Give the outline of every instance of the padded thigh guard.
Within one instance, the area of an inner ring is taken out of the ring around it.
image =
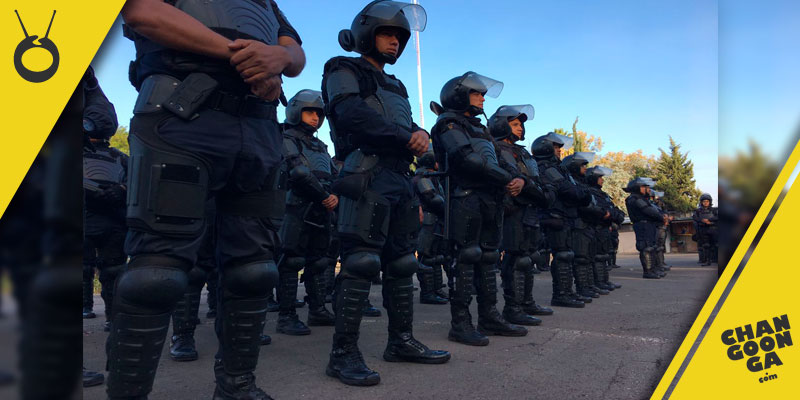
[[[453,241],[460,246],[468,246],[479,243],[481,233],[482,217],[480,211],[477,197],[467,195],[467,197],[453,199],[452,206],[451,215],[456,216],[450,220],[450,233]]]
[[[521,213],[510,216],[507,215],[503,222],[502,249],[507,252],[527,252],[530,248],[526,230],[521,219]]]
[[[355,238],[370,246],[382,247],[385,243],[389,233],[390,211],[390,202],[384,197],[377,193],[367,190],[357,201],[345,196],[341,196],[338,208],[338,230],[340,235]]]
[[[388,233],[390,244],[395,256],[407,253],[413,253],[417,246],[421,225],[419,219],[419,211],[420,205],[419,198],[414,196],[397,205],[392,213]]]
[[[205,202],[208,194],[209,168],[205,160],[175,148],[156,138],[157,120],[152,116],[140,117],[133,118],[131,134],[129,140],[131,153],[127,197],[127,218],[129,226],[136,229],[172,236],[191,236],[199,234],[203,228],[205,217]]]

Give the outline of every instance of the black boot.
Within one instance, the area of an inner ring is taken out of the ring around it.
[[[649,249],[645,249],[644,251],[640,251],[640,261],[642,265],[643,269],[643,279],[659,279],[660,275],[653,270],[652,253]]]
[[[585,307],[585,303],[576,299],[571,291],[572,283],[572,272],[569,260],[571,252],[565,252],[559,253],[555,253],[553,260],[550,266],[553,282],[553,295],[551,301],[551,306],[567,307],[572,308],[581,308]]]
[[[575,285],[575,287],[578,298],[586,303],[590,303],[592,298],[599,298],[599,295],[590,289],[588,276],[590,265],[582,258],[576,258],[573,264],[573,274]]]
[[[485,346],[489,344],[489,338],[476,330],[472,322],[472,317],[469,311],[469,306],[471,302],[474,288],[474,267],[470,264],[456,264],[453,274],[457,277],[450,286],[451,325],[451,328],[448,334],[448,340],[474,346]]]
[[[278,297],[279,301],[279,315],[275,330],[279,333],[295,336],[302,336],[311,334],[310,329],[301,321],[300,321],[296,312],[295,303],[297,295],[298,279],[296,271],[288,271],[280,270],[279,273]]]
[[[308,297],[309,310],[308,315],[308,326],[335,326],[335,315],[326,309],[324,299],[326,291],[325,282],[325,276],[320,273],[315,273],[305,277],[305,284]]]
[[[434,304],[436,305],[447,304],[447,299],[441,298],[436,292],[437,287],[436,286],[434,276],[434,268],[431,267],[420,262],[420,266],[417,272],[417,277],[420,284],[420,304]]]
[[[371,283],[365,280],[345,279],[339,278],[334,304],[336,317],[335,333],[333,337],[333,345],[326,371],[327,375],[338,379],[347,385],[362,386],[371,386],[380,383],[380,375],[366,366],[362,355],[357,345],[363,306],[369,295]]]
[[[228,375],[225,371],[221,360],[216,360],[214,366],[214,370],[216,385],[213,400],[274,400],[262,390],[255,385],[255,375],[251,372],[238,375]]]
[[[224,294],[222,301],[222,315],[220,319],[222,334],[222,359],[216,362],[214,368],[216,383],[213,400],[266,400],[271,398],[256,386],[254,373],[258,360],[267,310],[268,302],[266,297],[243,299]]]
[[[413,281],[411,277],[397,279],[389,278],[384,279],[384,283],[382,289],[384,301],[384,306],[387,310],[389,322],[389,339],[383,357],[386,361],[395,362],[399,361],[427,364],[439,364],[446,363],[451,357],[450,352],[439,350],[432,350],[414,338],[412,333],[413,317]]]
[[[369,299],[367,299],[364,304],[362,310],[362,315],[368,317],[380,317],[382,314],[381,310],[377,308],[372,305]]]
[[[82,375],[82,387],[91,387],[100,385],[104,383],[105,379],[103,374],[98,372],[89,371],[83,368]]]
[[[530,262],[530,258],[526,257],[514,256],[507,254],[503,261],[503,284],[505,304],[502,315],[508,322],[512,324],[532,326],[541,325],[541,320],[526,313],[522,307],[525,297],[526,272],[534,266]]]
[[[194,334],[197,322],[197,315],[199,307],[200,297],[200,292],[186,293],[178,302],[172,316],[173,324],[173,335],[171,339],[170,356],[174,361],[193,361],[198,359],[198,355],[195,344]]]
[[[525,313],[529,315],[553,315],[553,310],[547,307],[541,306],[536,303],[533,298],[534,274],[530,272],[526,272],[525,277],[525,284],[524,299],[522,304],[522,308]]]
[[[528,333],[527,329],[521,326],[512,324],[505,320],[496,308],[497,300],[497,292],[496,271],[494,262],[490,263],[486,262],[478,265],[476,290],[477,288],[478,315],[478,330],[485,335],[510,336],[524,336]],[[488,256],[484,252],[484,257]]]
[[[651,258],[652,262],[653,270],[661,278],[665,277],[667,274],[666,270],[664,270],[659,257],[659,251],[655,247],[651,252]]]

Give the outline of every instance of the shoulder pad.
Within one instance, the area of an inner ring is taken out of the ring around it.
[[[641,198],[636,198],[635,201],[635,206],[641,209],[643,209],[650,206],[650,203],[647,201]]]
[[[329,73],[327,77],[326,86],[324,89],[326,90],[327,97],[331,102],[339,96],[353,94],[360,94],[359,80],[354,72],[346,68],[339,68]]]
[[[290,157],[298,155],[300,152],[300,150],[295,142],[292,138],[284,136],[283,143],[284,157]]]
[[[565,179],[564,177],[556,168],[552,167],[548,167],[544,172],[544,177],[550,181],[551,182],[557,182],[561,181]]]

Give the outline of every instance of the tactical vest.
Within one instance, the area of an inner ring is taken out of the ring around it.
[[[327,146],[320,140],[301,131],[296,129],[287,129],[283,138],[292,140],[301,155],[302,161],[322,184],[328,186],[330,185],[333,174],[331,167],[332,162],[327,150]]]
[[[632,223],[643,222],[655,222],[644,213],[644,210],[649,207],[653,207],[647,198],[638,193],[634,193],[627,197],[625,201],[628,212],[628,215]]]
[[[491,165],[499,167],[498,155],[499,151],[495,141],[489,133],[487,128],[481,124],[475,125],[468,120],[465,115],[448,111],[440,114],[434,127],[433,132],[434,135],[442,133],[449,129],[451,124],[466,133],[469,138],[470,144],[472,151],[478,153],[487,165]],[[477,179],[474,175],[466,173],[462,171],[453,171],[452,176],[454,176],[459,186],[463,188],[487,187],[489,185],[482,179]],[[437,159],[440,165],[446,165],[445,158],[447,151],[436,151]]]
[[[566,180],[571,184],[577,184],[569,173],[561,166],[559,161],[553,155],[552,159],[537,160],[537,165],[541,174],[540,177],[542,182],[545,186],[549,186],[551,190],[556,190],[561,180]],[[568,205],[560,196],[556,196],[555,200],[551,208],[541,213],[541,216],[545,218],[553,217],[560,218],[566,217],[571,218],[577,218],[577,209]]]
[[[358,82],[358,88],[351,88],[365,101],[367,105],[387,120],[392,122],[409,131],[412,130],[413,122],[412,113],[407,91],[402,82],[393,76],[377,70],[367,61],[358,57],[334,57],[327,62],[324,69],[322,85],[322,94],[326,109],[326,115],[331,116],[330,101],[326,88],[329,74],[339,68],[345,68],[354,73]],[[330,123],[331,137],[334,143],[337,159],[345,159],[348,154],[357,148],[361,148],[368,154],[383,153],[385,149],[370,148],[368,144],[358,143],[359,132],[339,132],[334,123]]]
[[[258,40],[269,45],[277,45],[279,23],[276,13],[269,0],[166,0],[167,3],[190,15],[212,30],[231,40],[240,39]],[[129,80],[138,90],[146,77],[156,73],[168,74],[180,79],[193,72],[204,72],[216,77],[229,77],[234,82],[240,82],[241,86],[247,88],[236,71],[227,60],[220,60],[167,48],[137,33],[125,26],[124,31],[125,36],[134,41],[136,50],[136,60],[131,63],[129,71]],[[226,82],[221,82],[221,86],[226,86]]]

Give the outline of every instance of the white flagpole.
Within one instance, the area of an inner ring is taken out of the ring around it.
[[[422,81],[421,68],[420,45],[419,31],[414,31],[415,37],[415,42],[417,61],[417,72],[419,104],[420,120],[420,127],[425,128],[424,110],[423,103]],[[413,0],[413,4],[418,4],[418,0]]]

